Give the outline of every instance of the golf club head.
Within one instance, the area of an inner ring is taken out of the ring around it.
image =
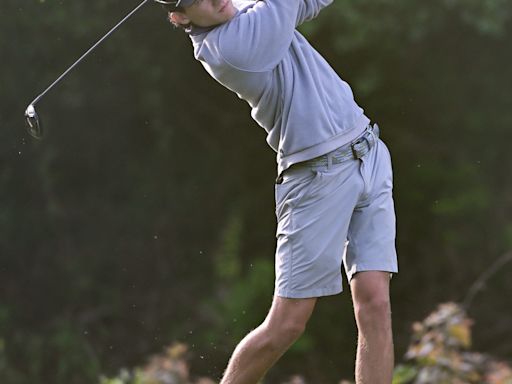
[[[40,140],[43,136],[43,131],[42,124],[41,120],[38,115],[33,104],[30,104],[27,108],[25,112],[25,119],[27,127],[26,127],[28,132],[32,137]]]

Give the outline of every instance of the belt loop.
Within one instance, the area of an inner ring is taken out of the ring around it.
[[[327,168],[329,169],[331,168],[333,163],[333,159],[334,155],[331,153],[330,152],[327,156]]]
[[[371,150],[372,147],[376,145],[378,138],[378,126],[375,122],[372,126],[370,123],[368,133],[370,134],[365,137],[366,142],[368,146],[368,150]]]
[[[379,127],[377,123],[374,123],[372,129],[372,134],[375,140],[376,141],[377,141],[380,135],[380,131]]]

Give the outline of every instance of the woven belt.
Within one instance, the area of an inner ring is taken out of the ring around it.
[[[379,134],[379,128],[377,124],[373,124],[368,126],[366,131],[358,138],[354,141],[336,149],[328,153],[306,161],[299,163],[302,165],[313,167],[320,166],[327,166],[329,163],[329,158],[331,158],[331,164],[339,164],[348,160],[358,159],[362,157],[371,150],[378,140]]]

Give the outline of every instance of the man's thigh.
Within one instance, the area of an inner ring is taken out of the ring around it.
[[[378,144],[366,156],[361,159],[361,173],[364,180],[364,191],[361,198],[353,212],[348,231],[348,247],[344,259],[344,266],[349,282],[357,272],[366,271],[382,271],[390,273],[398,273],[398,264],[395,244],[396,232],[396,223],[394,205],[392,193],[392,168],[390,154],[384,143],[379,140]]]
[[[276,186],[276,213],[278,221],[277,232],[276,267],[276,281],[275,294],[282,297],[297,298],[318,297],[336,294],[342,292],[342,260],[345,247],[348,228],[352,213],[362,191],[363,183],[359,170],[360,160],[351,160],[334,166],[315,168],[296,168],[285,174],[283,183]]]

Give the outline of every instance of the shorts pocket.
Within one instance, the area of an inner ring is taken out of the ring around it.
[[[288,213],[290,210],[299,205],[302,200],[309,192],[313,186],[316,180],[319,176],[321,172],[305,168],[297,172],[295,169],[293,174],[288,174],[284,175],[284,181],[280,184],[275,184],[275,193],[276,215],[278,220]]]

